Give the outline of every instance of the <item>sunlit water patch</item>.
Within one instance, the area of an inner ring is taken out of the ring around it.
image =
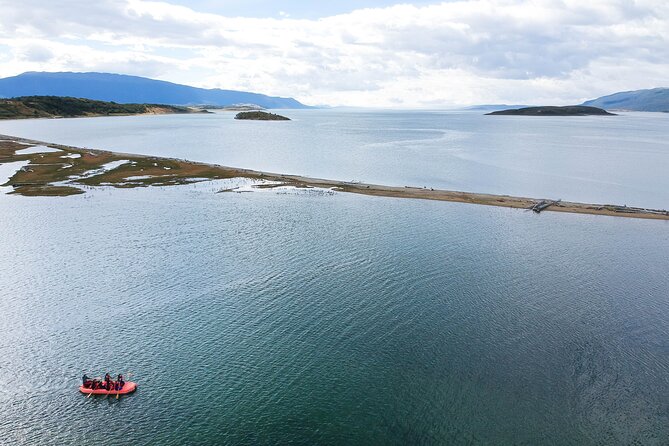
[[[34,145],[28,148],[16,150],[15,153],[17,155],[24,155],[44,153],[50,153],[59,152],[62,150],[54,148],[41,145]]]
[[[13,190],[13,186],[2,186],[5,184],[21,169],[27,166],[31,162],[27,161],[15,161],[17,162],[4,163],[0,163],[0,193],[7,193]]]

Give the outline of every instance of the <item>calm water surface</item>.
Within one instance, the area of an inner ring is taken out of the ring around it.
[[[667,445],[669,438],[669,228],[668,222],[547,213],[537,216],[523,211],[457,204],[348,195],[283,195],[275,193],[214,194],[215,185],[129,190],[97,190],[71,198],[0,197],[0,444],[37,445],[86,444],[392,444]],[[132,372],[140,390],[124,399],[86,398],[76,391],[82,372]]]
[[[180,115],[44,120],[0,121],[0,133],[66,144],[135,153],[175,157],[238,167],[348,181],[353,180],[400,186],[405,185],[533,197],[544,197],[595,203],[612,203],[669,209],[669,113],[627,113],[620,116],[550,117],[485,116],[478,112],[287,110],[281,112],[295,120],[288,122],[234,121],[234,113],[224,112],[208,115]]]

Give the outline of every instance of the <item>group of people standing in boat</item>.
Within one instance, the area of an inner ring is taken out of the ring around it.
[[[113,390],[118,391],[122,389],[125,383],[122,374],[118,374],[116,380],[112,380],[111,374],[106,373],[103,381],[98,378],[89,378],[85,373],[82,378],[84,388],[95,390],[98,389],[103,389],[109,391]]]

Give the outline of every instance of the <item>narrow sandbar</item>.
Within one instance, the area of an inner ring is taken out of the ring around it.
[[[200,181],[234,178],[264,180],[262,187],[292,186],[306,188],[317,187],[336,191],[375,196],[434,200],[524,209],[530,209],[545,200],[533,198],[411,187],[398,187],[373,184],[346,182],[242,169],[170,158],[165,158],[113,152],[53,144],[9,136],[0,135],[0,163],[23,161],[29,163],[11,177],[5,185],[14,188],[10,193],[34,196],[61,196],[83,193],[81,186],[99,186],[123,188],[185,184]],[[560,201],[550,205],[543,211],[669,220],[669,214],[666,210],[652,209],[605,204],[594,204]],[[21,152],[27,145],[46,146],[60,151],[31,153]]]

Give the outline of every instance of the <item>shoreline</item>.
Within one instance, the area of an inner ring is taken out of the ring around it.
[[[121,188],[174,185],[237,177],[274,182],[255,187],[268,188],[282,186],[331,189],[335,191],[374,196],[431,200],[464,203],[522,209],[531,209],[539,205],[541,211],[573,213],[647,219],[669,220],[669,213],[665,210],[631,207],[608,204],[594,204],[562,201],[554,202],[550,200],[502,195],[433,189],[406,186],[402,187],[331,180],[229,167],[178,159],[123,153],[69,146],[0,134],[0,163],[22,161],[30,163],[14,174],[5,185],[13,187],[11,194],[30,196],[64,196],[84,193],[80,186],[107,186]],[[45,146],[59,150],[55,152],[16,154],[17,150],[30,148],[32,146]],[[105,168],[108,164],[115,167]]]
[[[189,107],[192,111],[182,112],[173,112],[156,110],[139,113],[123,113],[101,114],[96,114],[94,113],[76,116],[40,116],[42,117],[25,116],[0,117],[0,121],[21,121],[30,119],[33,120],[50,120],[73,119],[95,118],[106,117],[119,117],[142,116],[148,116],[175,115],[204,114],[210,114],[214,113],[203,109],[197,109]],[[10,135],[0,135],[0,138],[8,137]],[[18,138],[10,137],[20,141],[23,138]],[[44,142],[40,142],[41,144],[45,144]]]

